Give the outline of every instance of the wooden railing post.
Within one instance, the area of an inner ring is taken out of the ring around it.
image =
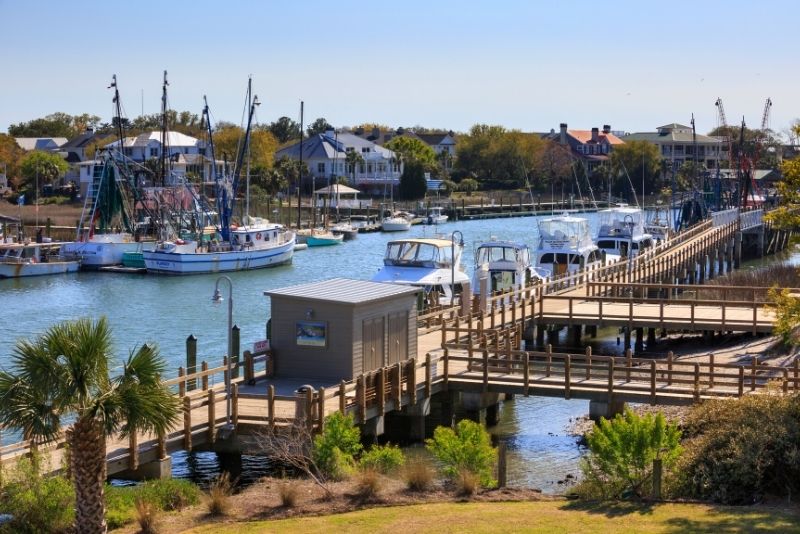
[[[488,361],[489,355],[488,349],[484,349],[482,354],[483,370],[483,391],[484,393],[488,392],[488,385],[489,365]]]
[[[712,352],[709,356],[709,389],[714,389],[714,383],[715,361],[715,356]]]
[[[208,391],[207,398],[208,422],[208,440],[211,444],[215,443],[216,435],[216,391],[212,389]]]
[[[395,403],[395,410],[400,410],[402,403],[402,363],[399,362],[395,365],[393,374],[394,380],[393,391],[393,395]]]
[[[651,396],[651,405],[656,405],[656,372],[657,368],[655,360],[651,360],[650,364],[651,364],[650,382]]]
[[[208,365],[206,361],[202,361],[204,362],[201,362],[201,371],[204,373],[201,379],[202,389],[203,391],[208,390],[208,378],[207,374],[205,374],[208,370]]]
[[[610,355],[608,363],[608,387],[609,401],[611,398],[614,390],[615,358]]]
[[[356,384],[356,393],[357,401],[359,409],[359,418],[362,424],[366,422],[366,390],[365,379],[364,374],[360,374],[358,378]]]
[[[254,383],[254,369],[253,356],[251,351],[245,350],[243,355],[244,357],[244,379],[245,383],[250,384]]]
[[[586,379],[589,380],[591,379],[592,353],[592,349],[591,346],[587,346],[585,351],[586,361]]]
[[[430,399],[432,392],[432,367],[431,357],[430,353],[426,353],[425,374],[425,398]]]
[[[268,423],[270,431],[274,431],[275,425],[275,387],[273,384],[269,384],[268,388],[267,397],[267,409]]]
[[[183,397],[183,405],[184,427],[184,449],[188,451],[192,451],[192,434],[191,411],[191,397]]]
[[[546,350],[546,360],[545,377],[551,377],[552,357],[552,345],[547,343]]]
[[[232,395],[231,404],[231,423],[233,424],[233,428],[234,432],[238,429],[238,420],[239,410],[238,399],[239,401],[238,390],[239,386],[236,382],[231,385],[231,397]]]
[[[305,410],[307,427],[309,434],[313,434],[314,428],[314,393],[313,388],[306,388],[305,403]]]
[[[626,349],[625,353],[626,363],[626,382],[630,382],[631,380],[632,357],[632,353],[631,349]]]
[[[443,372],[443,387],[444,391],[448,391],[449,385],[449,353],[448,349],[444,349],[442,358]]]
[[[570,399],[570,392],[571,370],[571,357],[569,354],[565,356],[564,364],[565,382],[565,399]]]
[[[385,415],[385,401],[386,371],[386,367],[380,368],[375,376],[376,381],[375,386],[376,399],[377,401],[378,415]]]
[[[184,397],[186,394],[186,381],[184,378],[186,373],[183,367],[179,367],[178,372],[178,376],[180,380],[178,384],[179,392],[179,397]]]
[[[524,371],[523,369],[524,374],[523,393],[524,396],[529,396],[530,376],[530,354],[526,351],[524,354]]]
[[[339,386],[339,410],[343,416],[346,414],[346,381],[342,380]]]
[[[326,392],[324,387],[321,387],[317,393],[317,399],[318,415],[317,419],[319,422],[319,430],[321,433],[324,429],[324,423],[326,414],[325,411],[325,396]]]
[[[186,374],[193,375],[197,372],[197,339],[194,335],[189,335],[186,340]],[[197,388],[197,383],[196,378],[191,378],[187,384],[187,389],[191,391]]]
[[[738,369],[738,396],[741,397],[744,395],[744,366],[739,366]]]
[[[694,365],[694,401],[699,403],[700,397],[700,378],[699,363],[695,362]]]
[[[751,375],[751,391],[755,391],[756,387],[756,381],[758,361],[758,357],[754,355],[752,358]]]
[[[408,386],[408,390],[410,397],[409,401],[412,406],[417,404],[417,362],[416,357],[412,357],[409,362],[410,372],[407,381]]]
[[[668,386],[672,386],[673,376],[673,363],[674,355],[673,351],[669,351],[667,357],[667,382]]]

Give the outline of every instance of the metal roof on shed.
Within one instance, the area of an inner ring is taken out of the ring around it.
[[[402,285],[341,278],[336,278],[328,280],[298,285],[280,289],[265,291],[263,295],[297,298],[296,299],[345,303],[353,305],[377,301],[404,295],[413,295],[421,289]]]

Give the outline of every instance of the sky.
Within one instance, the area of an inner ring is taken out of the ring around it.
[[[550,131],[563,122],[578,130],[609,124],[614,131],[652,131],[659,125],[675,122],[689,124],[694,113],[698,132],[706,133],[719,124],[715,102],[721,96],[729,123],[759,127],[766,97],[773,99],[769,126],[780,133],[800,117],[796,29],[800,7],[798,0],[551,1],[470,0],[334,1],[298,0],[227,1],[139,0],[134,2],[0,0],[0,129],[58,111],[74,114],[91,113],[109,122],[113,114],[109,82],[116,73],[126,117],[159,111],[162,73],[168,70],[170,107],[200,113],[206,94],[213,119],[241,123],[248,74],[261,103],[256,119],[265,124],[285,115],[299,121],[301,99],[305,104],[305,123],[322,116],[337,128],[368,123],[410,127],[416,125],[465,132],[475,123],[497,124],[522,131]]]

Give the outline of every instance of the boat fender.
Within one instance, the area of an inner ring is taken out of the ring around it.
[[[186,243],[183,239],[177,239],[175,242],[176,245],[182,245]]]

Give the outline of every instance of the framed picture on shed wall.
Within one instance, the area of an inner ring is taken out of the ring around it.
[[[296,324],[296,345],[300,346],[317,347],[326,347],[327,343],[327,323],[318,321],[298,321]]]

